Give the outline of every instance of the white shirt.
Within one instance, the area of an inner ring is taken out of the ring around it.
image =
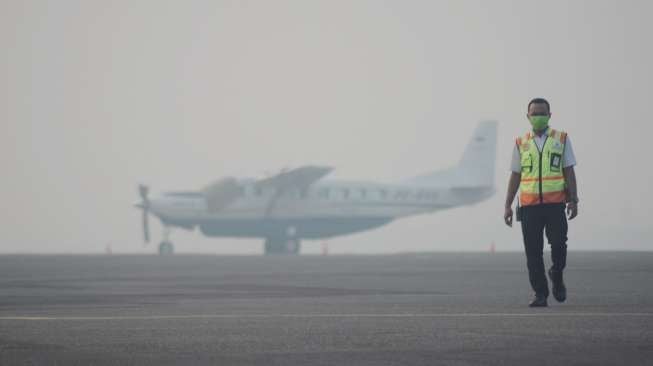
[[[562,164],[563,168],[571,167],[576,165],[576,160],[571,143],[570,138],[567,136],[563,153],[563,159]],[[521,160],[519,150],[516,144],[514,146],[511,163],[511,171],[517,173],[521,173]],[[537,147],[540,152],[542,151],[547,135],[548,128],[541,136],[539,136],[533,132],[533,137]]]

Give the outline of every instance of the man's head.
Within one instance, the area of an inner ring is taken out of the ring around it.
[[[529,102],[528,106],[528,110],[527,117],[531,123],[533,127],[533,131],[537,133],[543,132],[548,126],[548,122],[551,116],[550,108],[550,104],[546,99],[542,98],[534,98]]]

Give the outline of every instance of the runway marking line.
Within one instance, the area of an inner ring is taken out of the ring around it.
[[[590,313],[576,312],[574,313],[436,313],[414,314],[409,313],[399,314],[384,313],[378,314],[368,314],[364,313],[360,314],[201,314],[179,315],[154,315],[132,316],[64,316],[60,317],[54,316],[1,316],[0,320],[49,321],[112,320],[164,320],[187,319],[235,319],[288,318],[306,319],[309,318],[473,318],[512,317],[516,318],[551,317],[613,317],[617,316],[624,317],[653,317],[653,313]]]

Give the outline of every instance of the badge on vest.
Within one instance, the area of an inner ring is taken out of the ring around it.
[[[521,160],[522,172],[532,172],[532,167],[533,165],[532,160],[532,156],[528,153],[523,155]]]
[[[551,155],[551,159],[550,163],[551,169],[555,171],[559,171],[561,167],[562,163],[562,155],[557,153],[552,153]]]

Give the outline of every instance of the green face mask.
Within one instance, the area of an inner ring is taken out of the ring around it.
[[[529,119],[535,131],[540,131],[545,129],[548,125],[548,124],[550,117],[548,116],[530,116]]]

